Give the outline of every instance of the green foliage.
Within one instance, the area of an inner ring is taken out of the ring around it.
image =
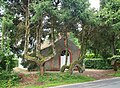
[[[113,55],[113,56],[108,59],[115,59],[120,58],[120,55]]]
[[[109,60],[104,60],[100,58],[93,58],[91,59],[86,59],[85,62],[85,66],[86,68],[95,69],[111,69],[112,68],[111,63],[111,61]]]
[[[120,61],[120,55],[112,55],[114,56],[107,58],[111,61],[111,65],[113,65],[115,68],[114,64],[115,66],[115,63]]]
[[[116,54],[116,49],[119,48],[118,42],[119,44],[119,37],[118,39],[119,33],[119,28],[120,30],[119,26],[118,28],[120,19],[119,15],[120,11],[119,12],[120,5],[120,1],[118,0],[101,0],[101,7],[99,13],[98,11],[98,16],[100,20],[100,24],[99,27],[101,31],[99,31],[97,35],[99,35],[99,38],[101,38],[97,40],[100,40],[97,42],[100,42],[99,45],[100,43],[99,47],[103,48],[98,50],[100,51],[102,56],[105,57],[107,56],[105,54],[109,55],[108,54],[108,53],[113,55]]]
[[[73,43],[80,48],[80,44],[78,40],[79,39],[75,37],[74,33],[70,32],[70,37],[69,35],[70,39],[70,41],[71,39]]]
[[[119,25],[120,18],[119,15],[120,1],[118,0],[101,0],[101,6],[100,11],[97,11],[95,15],[95,12],[93,12],[94,14],[89,13],[89,17],[91,15],[90,19],[91,18],[92,18],[96,20],[97,21],[95,21],[91,19],[92,20],[88,23],[93,23],[91,24],[90,24],[93,29],[90,30],[93,30],[91,34],[89,35],[93,35],[88,37],[91,38],[86,40],[88,40],[87,49],[90,50],[88,49],[92,50],[93,53],[95,53],[95,55],[99,55],[103,57],[101,58],[108,59],[106,58],[113,56],[111,55],[115,55],[118,54],[116,50],[118,47],[118,49],[120,48],[119,41],[119,31],[120,33],[119,28],[120,30]],[[90,31],[85,31],[88,32]]]
[[[11,88],[13,86],[17,86],[18,82],[19,82],[20,78],[17,74],[8,72],[7,71],[4,71],[0,72],[0,88]]]
[[[14,55],[15,54],[10,54],[8,55],[2,51],[0,51],[0,70],[3,71],[1,70],[11,71],[16,65],[17,67],[17,62],[16,64],[17,60],[15,60]]]
[[[42,19],[41,17],[41,20],[40,17],[44,14],[45,14],[48,9],[50,10],[52,6],[51,3],[51,1],[46,0],[44,1],[39,1],[39,3],[35,4],[37,3],[32,3],[32,5],[31,5],[35,12],[35,14],[31,19],[31,21],[38,21],[40,18],[41,21]]]
[[[11,41],[10,36],[10,30],[12,29],[13,25],[13,21],[11,20],[12,18],[12,16],[8,14],[7,16],[5,13],[5,17],[2,18],[2,41],[1,42],[2,46],[1,44],[0,55],[0,70],[5,70],[10,72],[16,65],[17,64],[16,62],[17,60],[15,62],[15,57],[13,53],[12,52],[10,45]]]
[[[86,58],[95,58],[95,54],[93,53],[89,53],[91,54],[86,54]]]

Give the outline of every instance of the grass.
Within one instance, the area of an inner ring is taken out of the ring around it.
[[[120,77],[120,71],[119,69],[116,73],[112,74],[111,75],[115,77]]]
[[[35,85],[24,87],[27,88],[44,88],[52,86],[55,86],[67,84],[78,83],[92,81],[96,79],[90,77],[82,76],[79,74],[74,74],[70,75],[69,73],[47,73],[43,76],[38,75],[40,76],[39,77],[38,81],[44,84],[44,85],[39,86],[35,86]]]

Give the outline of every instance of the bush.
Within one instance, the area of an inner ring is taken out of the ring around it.
[[[20,78],[17,74],[4,71],[3,70],[0,74],[0,88],[12,88],[10,87],[14,86],[19,82]]]
[[[14,54],[12,54],[6,55],[6,53],[2,51],[0,51],[0,70],[2,71],[3,70],[12,71],[12,70],[16,65],[16,61],[18,60],[14,60]]]
[[[98,59],[88,59],[90,60],[85,60],[85,66],[86,68],[95,69],[112,69],[111,62],[110,60],[106,60]]]

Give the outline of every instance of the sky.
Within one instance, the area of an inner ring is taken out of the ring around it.
[[[89,0],[90,4],[91,3],[90,7],[92,8],[96,8],[94,9],[99,10],[100,4],[100,0]]]

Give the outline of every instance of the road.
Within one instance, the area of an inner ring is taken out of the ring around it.
[[[48,87],[51,88],[120,88],[120,78],[110,78],[112,79],[107,79],[90,82],[82,83],[73,84],[60,86],[54,87]]]

